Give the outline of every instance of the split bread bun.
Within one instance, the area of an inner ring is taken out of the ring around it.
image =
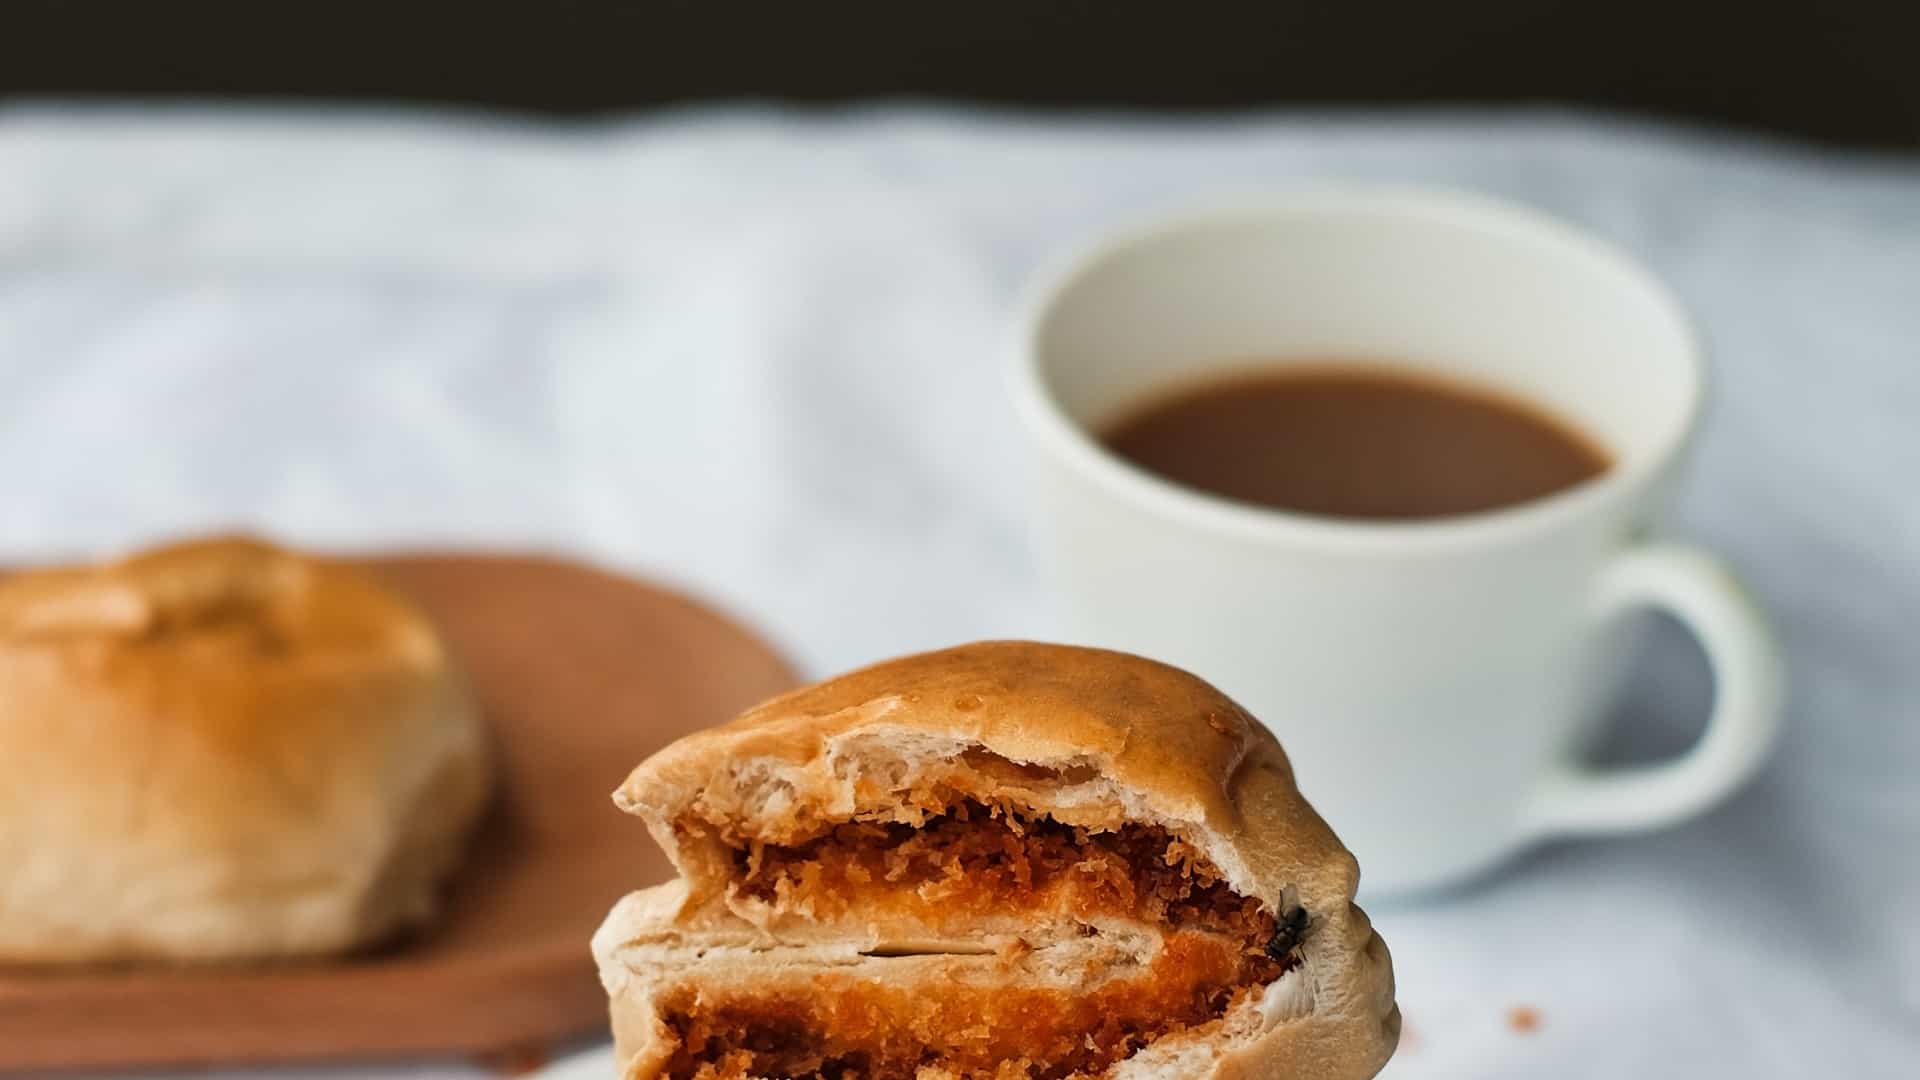
[[[488,754],[481,722],[436,632],[419,609],[355,570],[247,539],[218,539],[165,547],[112,564],[22,572],[0,584],[0,964],[239,960],[330,953],[376,942],[431,916],[440,879],[452,868],[489,792]]]
[[[620,807],[641,817],[682,876],[619,901],[594,939],[624,1080],[823,1077],[850,1080],[1371,1078],[1393,1052],[1400,1026],[1388,951],[1353,900],[1358,866],[1298,792],[1277,740],[1234,702],[1192,675],[1133,655],[1052,645],[992,641],[894,660],[772,699],[727,725],[681,739],[643,763],[613,796]]]

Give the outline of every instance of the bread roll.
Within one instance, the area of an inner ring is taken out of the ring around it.
[[[354,570],[242,538],[167,547],[109,565],[45,570],[0,580],[0,956],[4,963],[51,964],[116,961],[213,961],[331,953],[381,940],[432,915],[437,884],[452,867],[488,793],[489,770],[483,728],[441,641],[421,611]]]
[[[1353,899],[1357,864],[1298,792],[1275,738],[1231,700],[1187,673],[1128,654],[1030,643],[990,642],[891,661],[773,699],[725,726],[682,739],[643,763],[614,795],[618,806],[641,817],[681,872],[678,880],[621,899],[594,939],[624,1079],[804,1077],[935,1080],[1039,1078],[1372,1077],[1389,1058],[1400,1030],[1388,952]]]

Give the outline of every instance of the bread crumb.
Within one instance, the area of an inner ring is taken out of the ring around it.
[[[1516,1033],[1529,1034],[1536,1032],[1541,1027],[1541,1016],[1537,1009],[1523,1004],[1509,1008],[1507,1015],[1508,1026]]]

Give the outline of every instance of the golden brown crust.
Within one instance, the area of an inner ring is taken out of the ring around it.
[[[726,889],[734,868],[729,845],[748,840],[789,845],[849,819],[919,823],[952,795],[1018,804],[1073,824],[1109,828],[1126,821],[1151,823],[1191,840],[1237,890],[1277,911],[1299,905],[1312,916],[1299,967],[1269,989],[1265,1005],[1244,1002],[1212,1026],[1160,1041],[1109,1071],[1110,1077],[1266,1076],[1367,1077],[1383,1066],[1398,1036],[1390,960],[1363,913],[1351,903],[1359,872],[1351,856],[1299,794],[1278,741],[1240,707],[1203,681],[1170,666],[1115,652],[1022,642],[986,642],[890,661],[772,699],[722,727],[682,739],[639,766],[615,794],[617,804],[642,818],[682,872],[683,884],[638,895],[616,909],[595,939],[631,1080],[656,1076],[664,1030],[646,1021],[648,1001],[672,980],[680,949],[757,940],[758,960],[721,977],[732,991],[775,986],[823,956],[927,934],[929,927],[871,911],[864,925],[771,923]],[[1037,928],[1043,955],[1070,955],[1078,944],[1043,939],[1051,930]],[[1141,949],[1157,949],[1158,933],[1144,926]]]
[[[435,632],[420,611],[351,568],[235,537],[174,545],[103,566],[46,569],[0,581],[0,914],[0,962],[53,963],[141,959],[209,960],[335,951],[366,943],[423,920],[485,798],[489,773],[481,724]]]
[[[883,662],[773,698],[723,726],[682,739],[639,766],[620,791],[625,806],[659,805],[699,789],[730,756],[766,756],[798,761],[818,753],[820,740],[867,724],[912,729],[967,740],[1011,761],[1038,762],[1086,758],[1098,761],[1104,774],[1122,785],[1148,793],[1176,817],[1224,822],[1232,815],[1227,786],[1250,751],[1259,748],[1275,768],[1287,768],[1273,738],[1235,703],[1203,682],[1175,668],[1119,653],[1023,642],[984,642]],[[1338,847],[1329,835],[1307,841]]]

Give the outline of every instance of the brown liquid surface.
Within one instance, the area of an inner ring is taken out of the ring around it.
[[[1607,470],[1611,458],[1597,444],[1542,409],[1480,387],[1389,368],[1351,365],[1255,370],[1172,390],[1124,416],[1104,431],[1103,442],[1128,461],[1178,483],[1244,502],[1309,514],[1365,519],[1414,519],[1473,513],[1521,503],[1574,486]]]

